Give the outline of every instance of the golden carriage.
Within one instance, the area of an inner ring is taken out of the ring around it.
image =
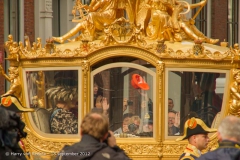
[[[137,0],[135,1],[108,1],[102,4],[94,4],[95,0],[87,7],[76,1],[73,14],[80,10],[84,16],[79,16],[83,19],[73,19],[78,25],[62,37],[49,38],[43,48],[39,37],[36,42],[30,43],[26,35],[25,42],[15,42],[10,34],[5,46],[8,55],[7,59],[10,63],[9,75],[3,74],[6,78],[12,78],[10,89],[6,94],[15,94],[30,112],[22,114],[22,118],[26,124],[27,138],[23,140],[26,152],[30,159],[53,159],[64,145],[76,143],[80,138],[79,127],[74,132],[63,130],[55,130],[51,122],[55,110],[70,106],[79,126],[82,117],[94,107],[97,98],[94,92],[95,84],[98,84],[98,94],[107,99],[108,113],[111,130],[115,131],[122,127],[124,114],[131,113],[138,117],[138,129],[133,132],[121,133],[116,132],[117,142],[132,159],[178,159],[188,141],[176,142],[175,140],[182,132],[184,122],[191,111],[196,112],[201,119],[210,127],[216,128],[223,117],[229,114],[240,116],[239,93],[239,80],[240,76],[239,61],[240,51],[238,46],[227,48],[227,42],[222,42],[220,46],[214,44],[219,40],[209,38],[198,31],[194,25],[193,20],[186,20],[181,16],[185,6],[187,12],[194,7],[204,7],[206,0],[196,4],[188,4],[179,2],[166,6],[160,1],[155,1],[151,3],[145,3]],[[174,110],[180,111],[179,134],[174,135],[170,131],[168,121],[168,101],[170,97],[174,102]],[[144,119],[152,119],[152,134],[143,134]],[[214,149],[217,145],[217,139],[216,134],[212,134],[208,149]],[[132,83],[134,75],[141,76],[137,86]],[[140,82],[148,85],[148,89],[139,87]],[[81,35],[69,41],[72,36],[81,31]],[[97,5],[96,12],[90,8]],[[65,44],[57,44],[53,41],[59,42]],[[85,6],[85,10],[78,9]],[[107,14],[111,16],[101,18]],[[69,40],[68,44],[63,42]]]

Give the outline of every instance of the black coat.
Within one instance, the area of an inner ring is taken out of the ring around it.
[[[215,150],[207,153],[200,156],[197,160],[240,160],[240,144],[230,141],[229,141],[226,140],[219,143],[219,148],[218,148]]]
[[[26,158],[23,151],[18,144],[20,138],[26,137],[27,134],[24,131],[25,124],[21,121],[20,116],[18,115],[14,112],[6,109],[1,106],[0,107],[0,160],[26,160]]]
[[[113,148],[108,146],[106,143],[102,143],[100,142],[96,139],[89,135],[83,135],[81,141],[72,145],[73,146],[65,146],[56,158],[55,160],[60,160],[58,159],[65,160],[130,160],[123,150],[122,150],[117,146]],[[62,158],[61,156],[62,154]]]

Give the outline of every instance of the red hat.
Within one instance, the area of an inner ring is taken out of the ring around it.
[[[133,74],[132,76],[131,85],[136,89],[140,89],[138,88],[145,90],[149,90],[149,86],[142,77],[138,74]]]

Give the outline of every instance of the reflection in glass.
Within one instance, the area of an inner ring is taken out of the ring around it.
[[[169,71],[168,74],[168,132],[168,136],[179,135],[183,132],[183,126],[186,120],[188,119],[189,115],[198,117],[204,121],[208,127],[211,127],[215,117],[221,110],[223,98],[224,88],[226,73],[201,72],[181,71]]]
[[[35,124],[40,130],[46,133],[63,134],[74,134],[78,133],[78,70],[71,70],[61,71],[57,70],[51,71],[41,71],[26,71],[26,78],[28,93],[28,102],[30,105],[30,107],[35,109],[35,112],[32,113],[32,117]]]
[[[142,136],[153,137],[153,74],[155,73],[147,68],[146,67],[144,71],[140,69],[142,66],[138,68],[134,67],[112,67],[110,66],[103,70],[94,74],[93,75],[93,91],[94,95],[93,102],[93,106],[99,108],[103,109],[104,113],[108,115],[110,122],[110,129],[114,132],[116,136],[124,137],[135,136]],[[148,70],[153,73],[151,74],[145,71]]]

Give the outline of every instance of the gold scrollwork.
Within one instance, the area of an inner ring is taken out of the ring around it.
[[[153,145],[147,144],[120,144],[119,146],[124,149],[124,151],[128,154],[137,156],[135,155],[158,155],[162,154],[162,149],[160,145],[161,144],[151,144]]]
[[[233,69],[233,72],[232,70],[234,80],[231,85],[230,90],[230,97],[231,95],[230,104],[229,113],[232,115],[240,117],[240,70],[238,69]]]

